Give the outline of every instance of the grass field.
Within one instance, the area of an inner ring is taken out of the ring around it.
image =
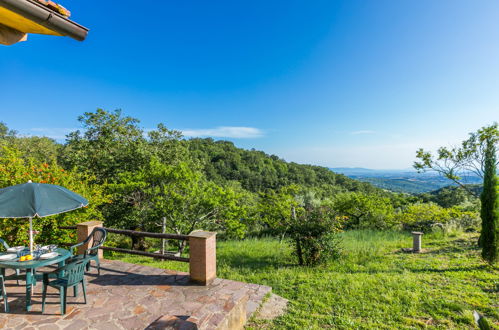
[[[451,236],[433,235],[423,235],[424,254],[408,254],[400,252],[402,247],[411,247],[412,242],[410,234],[395,232],[352,231],[343,233],[344,254],[341,259],[322,266],[309,268],[296,266],[289,247],[274,239],[249,239],[242,241],[218,242],[218,276],[224,278],[268,285],[273,288],[273,292],[290,300],[288,312],[271,323],[251,322],[253,328],[302,329],[321,329],[326,328],[359,329],[462,328],[475,328],[472,312],[476,310],[485,315],[491,324],[499,325],[499,270],[483,263],[479,257],[479,251],[476,247],[477,234],[462,233]],[[125,261],[172,269],[187,271],[187,264],[172,262],[157,262],[147,258],[115,255],[109,258],[119,258]]]

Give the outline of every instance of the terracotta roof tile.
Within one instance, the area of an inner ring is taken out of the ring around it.
[[[71,16],[71,12],[61,5],[49,0],[36,0],[40,3],[50,9],[66,17],[70,17]]]

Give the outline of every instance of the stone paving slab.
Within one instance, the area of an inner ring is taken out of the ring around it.
[[[187,273],[173,271],[126,263],[114,260],[102,260],[101,265],[101,275],[97,276],[95,268],[87,274],[87,304],[84,304],[81,289],[78,297],[72,297],[72,290],[68,291],[67,313],[61,317],[59,310],[59,300],[58,291],[52,287],[48,289],[45,313],[41,315],[41,282],[35,286],[32,298],[33,303],[32,312],[25,312],[25,294],[24,281],[18,287],[15,281],[6,281],[6,288],[9,299],[10,313],[0,313],[0,328],[21,329],[143,329],[217,329],[226,328],[228,324],[238,324],[242,322],[235,313],[244,304],[242,311],[248,319],[260,305],[265,295],[271,291],[270,287],[227,280],[217,278],[210,286],[202,286],[190,283]]]

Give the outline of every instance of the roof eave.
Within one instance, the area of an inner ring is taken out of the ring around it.
[[[32,0],[0,0],[0,6],[20,15],[62,35],[67,36],[80,41],[83,41],[86,37],[88,33],[88,29],[70,20],[63,16]]]

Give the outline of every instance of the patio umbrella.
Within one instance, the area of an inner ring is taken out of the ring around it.
[[[88,200],[77,194],[63,187],[57,185],[37,183],[32,183],[30,179],[29,183],[20,184],[0,189],[0,218],[28,218],[30,226],[29,232],[30,240],[30,254],[33,250],[33,236],[32,219],[35,217],[45,217],[66,212],[80,208],[88,205]]]

